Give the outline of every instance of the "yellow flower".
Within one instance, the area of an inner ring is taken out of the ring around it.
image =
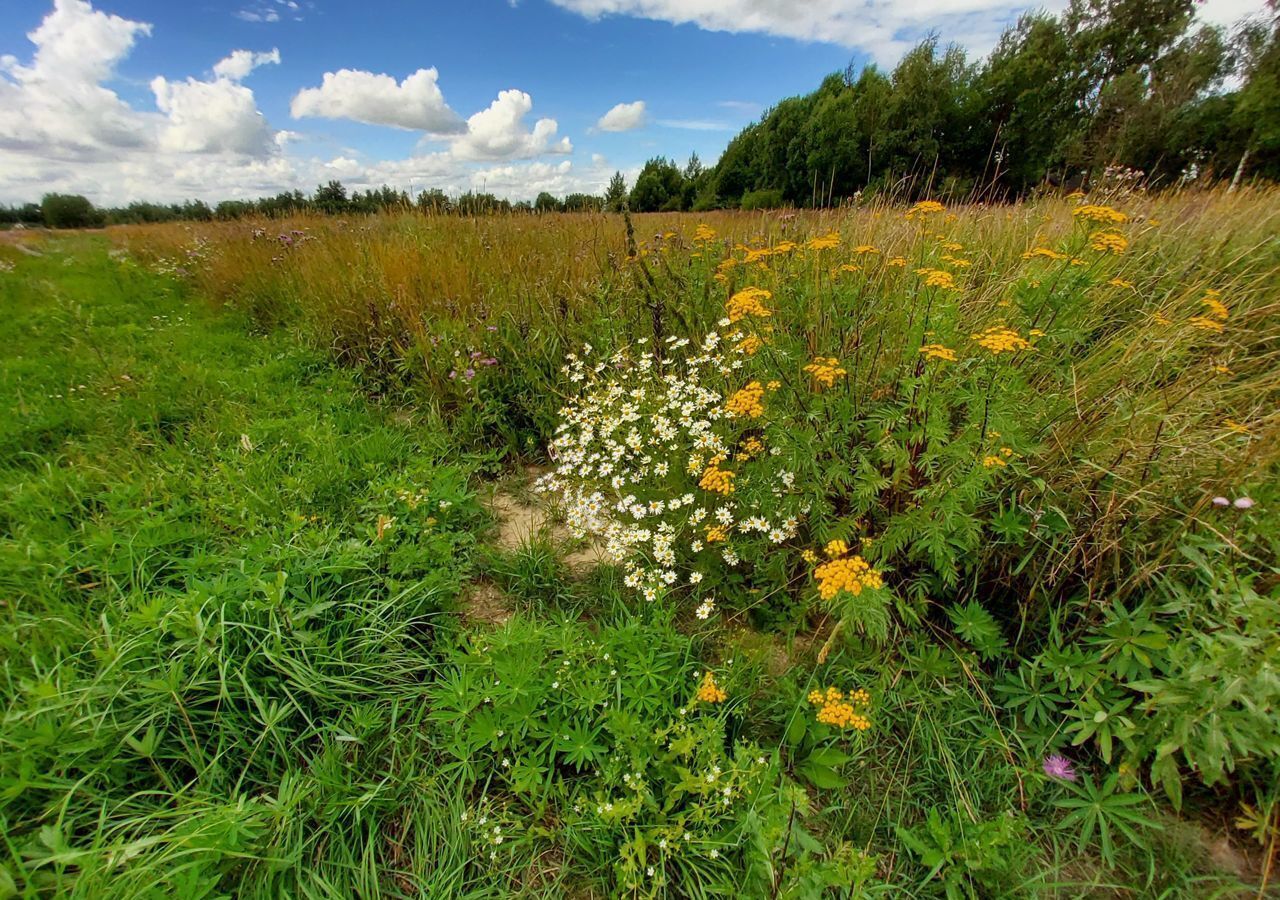
[[[1206,315],[1211,318],[1217,319],[1225,321],[1229,318],[1229,312],[1228,308],[1219,298],[1219,292],[1215,291],[1207,291],[1205,297],[1200,301],[1207,309]]]
[[[833,559],[842,556],[848,552],[848,545],[843,539],[834,539],[825,544],[824,551],[827,556]]]
[[[906,266],[907,262],[904,257],[897,256],[886,260],[885,265],[891,267],[895,267],[902,268]]]
[[[724,702],[727,698],[727,693],[716,684],[713,672],[707,671],[696,693],[696,700],[714,704]]]
[[[839,245],[840,239],[839,232],[833,231],[824,236],[812,238],[808,242],[806,246],[812,250],[823,250],[835,248]]]
[[[860,731],[867,731],[871,723],[865,713],[870,705],[870,694],[862,689],[855,690],[846,697],[844,693],[835,687],[829,687],[824,690],[815,690],[810,692],[807,697],[808,702],[817,708],[816,718],[819,722],[843,729],[850,728]]]
[[[718,468],[719,464],[724,461],[724,457],[718,456],[711,460],[707,468],[703,473],[699,482],[699,487],[710,492],[726,495],[732,494],[735,490],[733,480],[736,476],[735,472]]]
[[[753,381],[733,394],[725,404],[725,410],[730,416],[739,417],[758,418],[763,415],[764,409],[763,405],[764,387],[757,381]]]
[[[840,272],[849,272],[849,273],[861,271],[861,267],[855,264],[846,263],[841,265],[837,271]]]
[[[855,247],[852,252],[857,255],[874,254],[881,253],[875,246],[863,244]]]
[[[1247,435],[1252,434],[1249,427],[1235,420],[1229,418],[1224,420],[1224,423],[1230,432],[1238,434]]]
[[[1037,247],[1022,254],[1023,259],[1032,259],[1037,257],[1041,257],[1057,261],[1063,260],[1068,258],[1066,254],[1061,253],[1046,247]]]
[[[726,305],[726,313],[731,322],[736,322],[747,316],[768,317],[772,315],[772,311],[763,305],[772,297],[771,292],[757,287],[747,287],[731,296]]]
[[[1225,329],[1221,322],[1207,316],[1194,316],[1188,319],[1188,324],[1199,329],[1214,332],[1221,332]]]
[[[1103,205],[1082,205],[1072,211],[1073,217],[1102,224],[1123,224],[1129,221],[1128,215],[1111,207]]]
[[[761,347],[764,343],[762,339],[754,335],[747,335],[740,340],[737,345],[737,349],[750,356],[755,354]]]
[[[936,201],[927,200],[919,202],[912,207],[907,214],[907,218],[944,212],[945,208],[942,204]]]
[[[725,542],[728,537],[728,530],[726,526],[720,525],[707,526],[706,533],[706,539],[707,543]]]
[[[995,355],[1005,352],[1011,352],[1034,349],[1030,342],[1023,338],[1014,330],[1004,326],[997,326],[986,329],[983,333],[971,334],[971,339],[978,343]]]
[[[845,590],[855,596],[860,595],[863,590],[880,588],[883,584],[882,575],[860,556],[834,559],[818,567],[814,573],[819,582],[819,593],[822,598],[828,600]]]
[[[811,549],[806,549],[800,554],[804,562],[811,564],[816,563],[818,558],[817,554]]]
[[[833,386],[836,380],[847,376],[847,370],[839,365],[839,361],[835,358],[816,357],[813,362],[805,366],[803,371],[810,374],[820,383],[828,387]]]
[[[1117,254],[1123,254],[1128,246],[1128,239],[1116,232],[1097,231],[1090,236],[1090,246],[1095,250]]]
[[[954,350],[940,344],[929,344],[921,347],[918,352],[930,359],[935,359],[945,361],[956,361],[957,358]]]
[[[943,270],[924,268],[916,269],[916,273],[924,278],[926,286],[937,287],[945,289],[954,289],[957,287],[952,274]]]
[[[703,223],[699,223],[695,231],[694,240],[697,242],[704,242],[712,240],[716,237],[716,233],[714,229]]]
[[[764,448],[763,442],[757,436],[750,436],[743,441],[736,456],[739,461],[748,461],[763,452]]]
[[[964,259],[948,255],[941,256],[941,261],[958,268],[967,268],[972,265],[971,261]]]

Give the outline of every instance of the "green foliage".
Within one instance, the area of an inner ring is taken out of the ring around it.
[[[71,195],[51,193],[42,197],[41,208],[43,223],[50,228],[85,228],[103,225],[103,216],[88,199],[81,195]]]

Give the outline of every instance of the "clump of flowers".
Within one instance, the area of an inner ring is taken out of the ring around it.
[[[813,362],[805,366],[803,370],[814,377],[816,381],[827,387],[833,386],[837,380],[847,375],[847,370],[840,365],[838,359],[831,357],[815,357]]]
[[[747,287],[731,296],[726,304],[726,315],[731,323],[735,323],[749,316],[765,318],[772,316],[772,311],[763,304],[773,297],[770,291],[755,287]]]
[[[1229,317],[1229,310],[1225,303],[1220,299],[1220,292],[1209,288],[1200,302],[1206,307],[1206,311],[1205,315],[1210,318],[1219,320],[1225,322]]]
[[[724,456],[717,456],[712,458],[708,466],[703,472],[699,482],[699,487],[707,491],[724,495],[732,494],[734,490],[733,480],[736,475],[734,471],[721,469],[717,466],[724,461]]]
[[[870,728],[871,723],[867,714],[870,704],[870,694],[862,688],[846,694],[832,685],[824,690],[814,690],[807,697],[810,704],[817,708],[816,718],[818,722],[842,729],[852,729],[864,732]]]
[[[695,229],[694,240],[697,242],[705,242],[713,240],[716,236],[716,231],[712,228],[704,223],[699,223]]]
[[[757,418],[761,417],[764,412],[763,400],[765,391],[764,386],[758,381],[753,381],[733,394],[725,404],[725,410],[728,415],[736,417]]]
[[[1032,344],[1016,331],[1006,326],[993,326],[980,333],[971,334],[970,338],[995,355],[1006,352],[1011,352],[1034,349]]]
[[[1111,231],[1097,231],[1090,236],[1090,247],[1095,250],[1119,255],[1126,251],[1129,243],[1127,238],[1117,232]]]
[[[941,344],[929,344],[921,346],[918,352],[929,359],[933,359],[952,362],[956,361],[957,357],[955,351]]]
[[[1073,217],[1082,220],[1105,224],[1116,225],[1123,224],[1129,221],[1128,215],[1109,206],[1103,205],[1087,205],[1078,206],[1072,213]]]
[[[936,201],[928,200],[917,202],[906,214],[908,219],[916,218],[944,212],[945,208],[942,204]]]
[[[819,594],[825,600],[830,600],[842,591],[858,596],[865,590],[878,589],[884,585],[881,572],[871,567],[869,563],[859,555],[843,556],[849,551],[843,541],[839,541],[838,555],[832,549],[837,542],[828,545],[827,550],[828,556],[838,556],[817,567],[814,573],[819,585]]]
[[[924,280],[925,286],[938,287],[944,289],[956,289],[956,285],[952,273],[943,270],[928,268],[921,268],[916,270],[916,274],[920,275]]]
[[[1047,247],[1042,246],[1023,253],[1021,258],[1025,259],[1044,258],[1056,261],[1066,260],[1068,256],[1064,254]]]
[[[815,250],[821,250],[832,249],[838,246],[840,242],[840,236],[839,232],[832,232],[827,235],[813,238],[806,245],[808,249]]]
[[[769,548],[792,540],[808,507],[791,473],[780,470],[768,429],[780,426],[762,422],[764,395],[774,382],[753,381],[726,401],[729,383],[752,358],[714,332],[697,344],[683,338],[668,338],[662,355],[648,349],[646,341],[603,357],[587,346],[582,354],[570,354],[563,372],[578,392],[564,408],[548,453],[556,467],[538,481],[537,490],[556,496],[572,535],[597,539],[606,557],[625,566],[624,583],[650,601],[682,584],[694,592],[714,588],[714,578],[699,589],[704,577],[764,556]]]
[[[714,704],[723,703],[727,698],[727,693],[720,687],[716,683],[713,673],[709,671],[704,674],[695,696],[698,701]]]

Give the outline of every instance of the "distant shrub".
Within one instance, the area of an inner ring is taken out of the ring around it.
[[[786,205],[784,200],[782,191],[777,189],[764,189],[749,192],[743,195],[740,206],[744,210],[752,210],[780,208]]]

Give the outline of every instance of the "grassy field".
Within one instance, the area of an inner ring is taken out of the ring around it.
[[[0,295],[9,338],[0,349],[0,554],[3,728],[0,732],[0,896],[781,897],[1250,897],[1273,891],[1280,815],[1280,592],[1275,477],[1280,441],[1280,220],[1274,192],[1042,200],[1017,207],[650,216],[384,217],[124,228],[75,237],[20,236],[0,245]]]

